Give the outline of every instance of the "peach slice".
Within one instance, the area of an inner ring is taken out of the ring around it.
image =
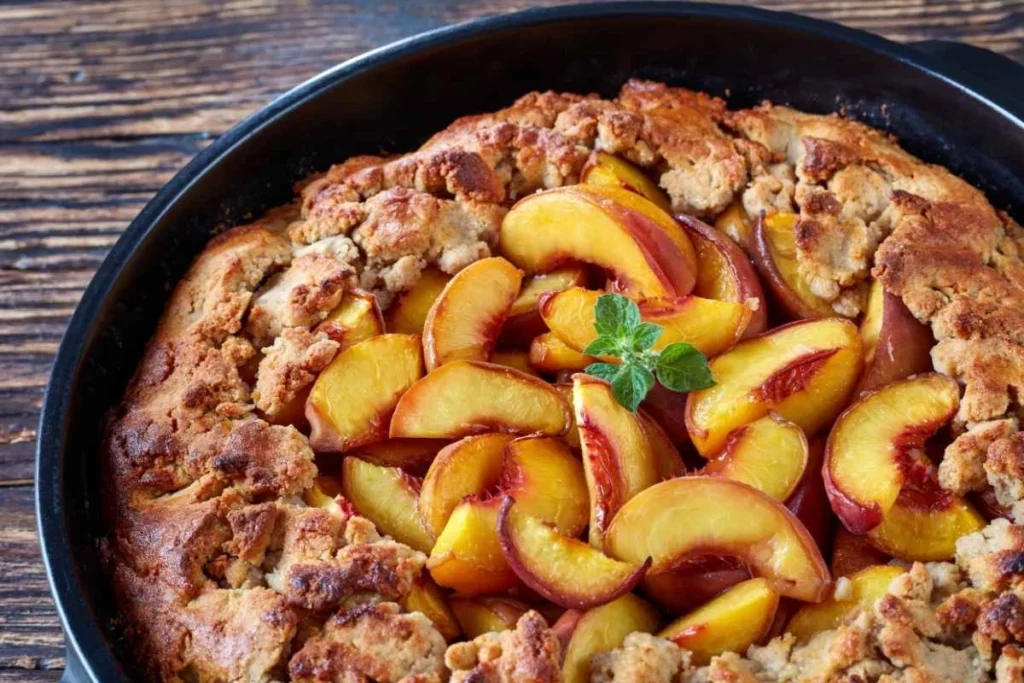
[[[424,357],[429,371],[454,360],[488,360],[497,341],[498,334],[512,305],[519,293],[523,273],[502,257],[491,257],[476,261],[458,272],[447,284],[430,309],[425,322],[423,336]]]
[[[608,383],[588,375],[578,374],[573,376],[573,404],[581,441],[582,455],[590,504],[590,520],[589,537],[591,544],[601,547],[604,532],[616,511],[631,498],[660,480],[657,461],[640,418],[617,403]],[[629,560],[638,564],[647,558]]]
[[[735,344],[742,337],[753,313],[745,304],[720,301],[693,296],[669,299],[648,299],[639,304],[642,320],[661,326],[664,331],[653,347],[656,351],[676,342],[689,342],[707,356],[714,356]],[[541,299],[540,312],[546,324],[556,336],[571,347],[581,352],[597,337],[594,308],[602,292],[572,287],[559,293],[546,295]]]
[[[420,487],[418,481],[398,468],[377,466],[352,457],[346,457],[342,464],[342,493],[361,515],[370,520],[383,533],[392,537],[396,540],[422,552],[429,553],[434,544],[417,511],[417,501]]]
[[[873,565],[880,565],[889,563],[890,556],[871,545],[866,536],[853,534],[844,527],[840,526],[837,530],[833,541],[830,568],[833,577],[849,576]]]
[[[566,433],[562,438],[571,449],[578,451],[582,448],[578,429],[575,419],[575,412],[571,408],[570,413],[569,427]],[[573,386],[571,382],[561,382],[554,385],[555,389],[561,394],[566,401],[568,405],[572,406],[573,398]]]
[[[342,350],[374,336],[383,334],[385,330],[383,316],[374,296],[364,291],[354,290],[345,294],[338,306],[318,325],[317,330],[325,333],[332,339],[340,343]]]
[[[538,304],[542,295],[563,290],[571,286],[584,285],[587,280],[587,269],[580,265],[567,265],[547,273],[526,278],[523,282],[518,296],[510,308],[499,338],[500,344],[509,346],[522,347],[529,345],[534,338],[546,332],[547,328],[538,312]]]
[[[441,534],[452,512],[459,503],[469,497],[482,495],[497,484],[501,475],[506,445],[514,438],[510,435],[495,433],[467,437],[442,449],[432,463],[423,481],[418,502],[419,513],[429,533],[435,538]]]
[[[932,366],[930,354],[934,341],[930,328],[916,319],[898,296],[884,291],[880,281],[874,280],[871,285],[866,313],[860,327],[860,333],[864,343],[865,354],[865,371],[858,387],[858,392],[874,390],[896,381],[931,370]]]
[[[690,556],[715,555],[739,557],[753,574],[768,579],[780,595],[811,602],[820,601],[831,586],[828,570],[813,539],[787,508],[767,495],[743,483],[716,477],[693,476],[673,479],[644,490],[625,503],[612,520],[605,535],[605,550],[614,558],[635,564],[651,556],[653,563],[650,571],[657,572],[676,566]]]
[[[928,479],[905,485],[893,505],[885,514],[881,523],[866,534],[866,539],[878,549],[901,560],[926,562],[949,561],[955,557],[957,539],[986,527],[985,519],[965,500],[942,489],[934,478],[934,472]]]
[[[564,434],[570,422],[570,409],[561,394],[543,380],[507,367],[475,361],[453,361],[442,366],[417,382],[403,395],[395,408],[391,421],[390,434],[391,438],[460,438],[464,436],[495,431],[510,433],[556,435]]]
[[[749,250],[753,261],[776,301],[790,316],[797,318],[822,318],[836,315],[830,303],[812,292],[806,280],[798,272],[795,235],[796,214],[780,212],[756,219],[750,238]]]
[[[414,476],[420,477],[425,475],[438,453],[452,441],[443,439],[389,439],[347,451],[347,454],[373,464],[389,467],[399,467]]]
[[[517,350],[496,350],[491,355],[491,362],[494,364],[512,368],[529,375],[537,376],[537,372],[530,362],[529,352]]]
[[[565,613],[552,628],[565,643],[564,649],[563,672],[565,683],[590,683],[590,663],[593,655],[620,647],[628,634],[635,632],[653,633],[659,625],[659,614],[646,602],[632,594],[628,593],[608,603],[583,612],[572,610]]]
[[[497,523],[500,499],[492,498],[485,500],[471,499],[461,503],[453,510],[443,530],[436,540],[427,562],[427,567],[434,581],[467,596],[501,593],[517,585],[518,579],[504,558],[497,534]]]
[[[801,428],[773,413],[766,416],[729,434],[724,450],[704,467],[700,474],[724,477],[745,483],[764,492],[779,501],[786,501],[799,484],[807,466],[809,454],[808,442]]]
[[[531,608],[527,604],[509,598],[491,597],[470,598],[462,597],[455,597],[450,600],[451,607],[467,639],[472,639],[489,632],[496,632],[514,629],[519,618]]]
[[[415,284],[395,301],[386,316],[386,328],[389,332],[422,335],[426,319],[430,309],[449,281],[452,277],[435,268],[431,267],[423,270]]]
[[[754,578],[735,585],[713,600],[694,611],[674,621],[662,630],[658,635],[693,653],[693,663],[698,666],[706,665],[711,658],[727,651],[743,653],[751,645],[760,641],[767,633],[773,622],[779,603],[779,595],[773,588],[770,582],[762,578]]]
[[[589,506],[588,492],[583,466],[562,441],[553,438],[525,437],[512,441],[505,447],[499,485],[501,491],[515,498],[518,510],[554,525],[561,534],[571,537],[578,536],[588,524]]]
[[[709,363],[717,384],[707,389],[691,392],[687,401],[686,420],[692,440],[698,451],[707,458],[721,451],[729,434],[735,429],[760,418],[773,410],[803,429],[809,437],[830,423],[841,410],[852,391],[860,371],[862,346],[856,327],[846,319],[829,319],[791,323],[739,344]]]
[[[387,437],[389,420],[399,400],[423,374],[423,361],[419,336],[414,335],[386,334],[369,338],[339,353],[315,381],[306,404],[306,416],[311,426],[310,444],[315,450],[341,452],[363,445],[383,440]]]
[[[879,525],[896,500],[911,468],[911,451],[922,447],[926,439],[951,418],[959,405],[959,387],[955,380],[937,373],[929,373],[895,383],[860,398],[838,418],[828,438],[823,475],[831,506],[844,525],[852,532],[862,534]]]
[[[409,612],[420,612],[431,621],[448,643],[462,635],[462,627],[454,614],[444,593],[428,575],[421,575],[414,581],[410,590],[400,601],[402,608]]]
[[[768,309],[767,302],[761,283],[749,258],[738,244],[721,232],[699,220],[688,216],[678,216],[677,220],[687,231],[696,249],[699,265],[697,281],[693,294],[700,297],[743,304],[751,299],[757,303],[744,334],[744,339],[759,335],[766,329]]]
[[[686,468],[685,464],[679,452],[668,435],[655,420],[642,409],[638,413],[643,430],[654,456],[655,468],[661,481],[684,475]]]
[[[803,524],[822,551],[826,552],[836,524],[836,519],[830,506],[821,473],[824,460],[825,443],[823,439],[818,439],[809,445],[807,465],[802,478],[795,490],[785,501],[786,506]]]
[[[687,394],[673,391],[656,382],[640,406],[642,410],[658,424],[680,452],[693,450],[685,419]]]
[[[591,263],[611,273],[612,288],[634,298],[680,296],[689,293],[695,283],[696,257],[686,235],[672,219],[648,200],[625,190],[597,186],[577,185],[535,193],[519,201],[504,218],[500,233],[500,251],[513,263],[531,273],[545,273],[568,261]]]
[[[834,596],[816,605],[806,605],[800,608],[789,621],[787,628],[799,641],[805,642],[818,633],[834,629],[843,623],[845,619],[856,610],[871,610],[878,599],[885,595],[892,581],[906,571],[901,567],[886,565],[876,565],[865,568],[848,578],[848,586],[844,587],[842,598]]]
[[[327,508],[331,508],[338,502],[337,498],[342,492],[340,484],[336,477],[321,474],[315,478],[313,485],[308,489],[303,492],[303,500],[309,507]]]
[[[714,225],[715,229],[731,238],[738,246],[745,247],[749,242],[749,238],[753,228],[753,224],[741,201],[737,199],[730,204],[715,220]]]
[[[531,366],[542,372],[553,374],[564,372],[572,372],[581,371],[598,359],[594,357],[586,355],[566,344],[553,333],[548,332],[538,336],[531,342],[529,352],[529,362]]]
[[[681,614],[689,612],[710,601],[730,588],[752,577],[741,561],[733,557],[708,555],[688,558],[671,568],[654,573],[648,572],[642,583],[642,591],[655,602],[672,614]]]
[[[529,587],[545,598],[564,607],[582,609],[606,603],[628,592],[643,578],[650,561],[639,564],[616,561],[592,546],[562,534],[519,507],[512,497],[506,497],[498,516],[498,535],[505,558],[519,578]]]
[[[606,152],[594,150],[581,171],[580,182],[585,184],[620,188],[641,195],[666,212],[671,211],[671,203],[665,192],[641,170],[632,164]]]

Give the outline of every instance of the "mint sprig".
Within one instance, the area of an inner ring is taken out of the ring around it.
[[[639,309],[635,302],[619,294],[605,294],[600,296],[595,307],[595,327],[599,336],[583,350],[588,355],[617,357],[621,363],[598,362],[589,365],[584,372],[610,382],[613,396],[622,405],[634,413],[657,381],[672,391],[684,392],[706,388],[715,385],[706,357],[692,345],[684,342],[671,343],[659,352],[652,349],[664,331],[656,324],[642,321]]]

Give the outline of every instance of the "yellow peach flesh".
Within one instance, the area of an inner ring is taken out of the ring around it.
[[[849,584],[845,586],[842,599],[838,599],[834,596],[816,605],[806,605],[800,608],[789,621],[787,628],[799,641],[806,642],[816,634],[836,628],[856,609],[870,610],[878,599],[886,593],[892,581],[904,572],[904,568],[888,565],[879,565],[866,568],[848,577]]]
[[[434,543],[417,512],[418,482],[398,468],[376,466],[352,457],[346,457],[342,466],[342,493],[361,515],[370,520],[380,531],[417,550],[429,553]]]
[[[745,483],[764,492],[779,501],[786,501],[800,482],[808,462],[809,449],[807,440],[800,428],[773,413],[737,430],[730,435],[724,450],[702,469],[701,474],[720,476]]]
[[[621,647],[626,636],[634,632],[653,633],[659,624],[659,615],[649,604],[632,594],[628,593],[604,605],[588,610],[580,617],[572,630],[565,652],[563,671],[566,683],[589,683],[591,671],[591,658],[595,654]]]
[[[387,332],[411,334],[422,334],[427,316],[431,307],[452,277],[435,268],[424,269],[415,284],[395,301],[386,317]]]

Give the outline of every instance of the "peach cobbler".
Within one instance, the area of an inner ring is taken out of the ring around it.
[[[105,546],[128,651],[149,680],[182,682],[423,683],[606,683],[1023,681],[1024,677],[1024,433],[1019,431],[1024,377],[1024,231],[969,184],[904,152],[891,137],[850,120],[770,105],[732,112],[717,98],[653,82],[629,81],[616,97],[531,92],[503,111],[460,119],[408,155],[355,157],[299,184],[296,202],[213,238],[177,287],[106,435],[111,535]]]

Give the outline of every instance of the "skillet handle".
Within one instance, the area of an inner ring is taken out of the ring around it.
[[[60,683],[91,683],[91,678],[82,665],[74,651],[69,647],[66,652],[66,667],[60,680]]]
[[[927,40],[909,44],[910,46],[934,59],[945,70],[966,75],[977,90],[1001,106],[1008,109],[1018,116],[1024,118],[1024,97],[1021,86],[1024,82],[1024,65],[1004,55],[982,48],[964,43],[942,40]]]

